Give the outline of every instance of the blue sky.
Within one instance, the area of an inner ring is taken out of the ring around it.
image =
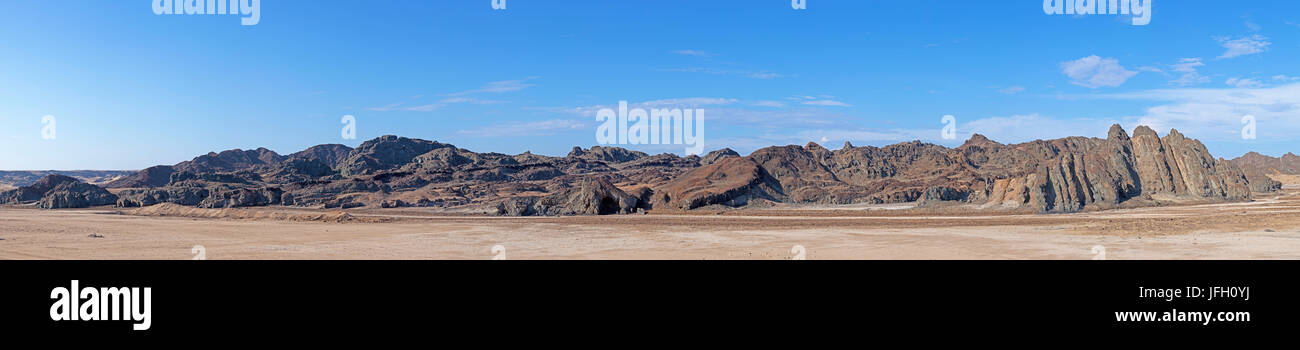
[[[0,16],[0,169],[132,169],[179,162],[210,151],[263,146],[287,154],[322,142],[354,145],[385,133],[441,141],[482,152],[566,154],[571,147],[595,145],[595,110],[628,101],[634,105],[706,109],[706,149],[732,147],[743,154],[764,146],[818,142],[837,150],[844,141],[877,146],[915,139],[956,147],[975,131],[1005,143],[1075,135],[1104,137],[1110,123],[1149,124],[1162,134],[1173,128],[1205,142],[1215,156],[1231,158],[1253,149],[1273,156],[1300,150],[1300,1],[1155,1],[1151,24],[1135,27],[1126,16],[1046,15],[1041,1],[901,1],[809,0],[807,10],[793,10],[787,0],[601,1],[508,0],[507,10],[492,10],[490,0],[426,1],[264,0],[258,25],[242,26],[238,15],[154,15],[150,0],[16,0]],[[944,114],[957,117],[957,140],[940,138]],[[342,115],[356,116],[356,140],[340,137]],[[1257,139],[1242,139],[1243,115],[1255,115]],[[56,138],[42,139],[42,116],[56,116]],[[683,151],[681,146],[625,146],[653,153]]]

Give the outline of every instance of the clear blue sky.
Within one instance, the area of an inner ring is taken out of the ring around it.
[[[808,9],[795,11],[786,0],[508,1],[506,11],[492,10],[490,0],[429,1],[264,0],[258,25],[241,27],[239,16],[154,15],[150,0],[13,0],[0,15],[0,169],[132,169],[179,162],[210,151],[264,146],[286,155],[318,143],[352,144],[385,134],[438,140],[481,152],[565,154],[570,147],[596,144],[594,109],[620,102],[706,109],[706,149],[732,147],[744,154],[762,146],[819,142],[835,150],[846,140],[858,145],[881,145],[918,139],[955,147],[975,131],[1006,143],[1071,135],[1104,136],[1110,123],[1150,124],[1163,134],[1173,127],[1205,142],[1216,156],[1232,158],[1252,149],[1277,156],[1300,148],[1300,1],[1156,1],[1150,25],[1134,26],[1127,17],[1046,15],[1041,1],[904,1],[808,0]],[[941,116],[957,117],[957,140],[941,139]],[[356,115],[357,139],[341,139],[341,116]],[[1241,138],[1241,117],[1256,116],[1257,139]],[[44,115],[56,116],[56,139],[42,139]],[[682,146],[645,146],[644,151],[682,153]]]

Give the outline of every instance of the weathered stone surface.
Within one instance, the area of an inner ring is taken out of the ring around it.
[[[552,194],[541,198],[531,197],[510,199],[498,205],[498,214],[517,216],[544,215],[552,216],[559,215],[595,215],[626,214],[634,212],[638,206],[639,199],[624,192],[602,177],[585,177],[576,186],[557,191]]]
[[[572,151],[569,153],[568,157],[579,158],[610,163],[622,163],[648,156],[648,154],[637,151],[633,151],[618,147],[595,146],[585,151],[579,147],[574,147]]]
[[[167,185],[170,181],[171,176],[175,171],[173,166],[160,165],[144,169],[130,176],[104,184],[106,188],[142,188],[161,187]]]
[[[652,207],[688,210],[711,205],[742,206],[758,199],[773,201],[779,201],[783,199],[780,182],[750,157],[734,157],[723,159],[716,163],[687,172],[665,186],[655,189],[650,196]]]
[[[62,175],[52,174],[44,177],[30,185],[7,191],[0,193],[0,204],[15,204],[40,200],[49,192],[60,185],[71,183],[79,183],[80,181],[71,177]]]
[[[61,183],[43,195],[37,206],[44,209],[83,208],[114,204],[119,198],[101,187],[77,181],[78,182],[65,182]]]
[[[1111,127],[1105,139],[1077,137],[1003,145],[978,134],[956,149],[915,141],[880,147],[857,147],[847,143],[835,152],[816,144],[762,148],[745,157],[725,148],[703,156],[651,155],[616,147],[576,148],[565,157],[552,157],[526,152],[522,154],[478,153],[437,142],[388,136],[367,141],[354,150],[341,145],[321,145],[284,157],[265,149],[211,153],[171,168],[158,167],[135,182],[154,191],[125,190],[117,201],[120,206],[145,206],[163,202],[210,207],[286,205],[331,207],[473,206],[474,210],[493,209],[503,215],[589,215],[633,212],[638,209],[693,209],[702,207],[767,205],[774,202],[811,204],[894,203],[918,201],[923,204],[943,202],[966,203],[977,207],[1042,212],[1063,212],[1149,205],[1186,199],[1209,201],[1249,200],[1251,191],[1271,190],[1277,186],[1257,170],[1242,170],[1236,163],[1213,158],[1201,143],[1172,130],[1164,139],[1147,127],[1138,127],[1131,136],[1119,125]],[[37,188],[21,188],[0,194],[0,202],[32,202],[44,196]],[[1262,158],[1251,162],[1284,169],[1283,163]],[[158,188],[158,174],[168,174],[168,181]]]
[[[709,153],[703,156],[699,161],[699,165],[709,165],[717,162],[726,158],[737,157],[741,156],[736,152],[729,148],[723,148],[725,149],[716,150]]]
[[[350,152],[348,156],[339,162],[337,169],[344,176],[368,175],[385,170],[394,170],[410,162],[418,156],[440,148],[453,147],[453,146],[437,142],[401,137],[390,135],[386,135],[366,142]]]
[[[196,206],[209,196],[209,192],[206,188],[198,187],[165,187],[140,190],[124,190],[118,194],[117,206],[122,207],[145,207],[163,203],[172,203],[189,206]]]
[[[34,202],[37,207],[48,209],[73,208],[84,208],[93,206],[110,205],[117,201],[117,197],[101,187],[85,183],[71,177],[60,175],[49,175],[30,185],[0,193],[0,204],[22,204]]]
[[[270,187],[268,188],[238,188],[218,190],[212,190],[207,198],[200,202],[197,206],[201,208],[230,208],[260,206],[278,204],[282,203],[282,196],[283,192],[280,188]]]

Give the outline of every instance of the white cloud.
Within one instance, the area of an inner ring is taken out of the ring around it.
[[[1174,71],[1183,73],[1196,72],[1198,68],[1204,66],[1201,58],[1181,58],[1178,63],[1171,66]]]
[[[451,97],[439,101],[435,103],[413,106],[404,106],[403,103],[396,103],[380,107],[367,108],[371,111],[383,112],[396,111],[423,112],[431,112],[442,108],[452,104],[470,104],[485,105],[506,103],[506,101],[492,100],[487,100],[464,97]]]
[[[1276,141],[1287,140],[1300,133],[1300,123],[1296,123],[1300,110],[1300,82],[1291,84],[1260,88],[1189,89],[1167,89],[1118,94],[1097,95],[1096,98],[1162,101],[1163,103],[1147,108],[1142,115],[1125,117],[1126,125],[1144,124],[1163,132],[1173,127],[1192,137],[1210,140],[1240,141],[1241,117],[1248,115],[1256,116],[1259,140],[1271,139]]]
[[[843,102],[832,100],[814,100],[810,101],[805,101],[800,104],[806,105],[817,106],[843,107],[852,107],[852,105]]]
[[[1300,81],[1300,77],[1295,77],[1284,75],[1277,75],[1272,77],[1273,81],[1286,82],[1291,82]]]
[[[492,82],[488,83],[477,89],[449,94],[446,96],[459,96],[482,93],[502,93],[519,91],[534,86],[534,85],[527,82],[540,78],[535,76],[522,79]]]
[[[852,107],[852,105],[839,101],[835,100],[835,96],[822,94],[824,95],[812,96],[792,96],[787,100],[795,101],[801,105],[831,107]]]
[[[1201,58],[1181,58],[1178,63],[1171,66],[1171,70],[1175,72],[1182,73],[1177,79],[1171,81],[1170,83],[1179,86],[1187,86],[1207,83],[1210,79],[1202,75],[1198,72],[1198,68],[1205,66]]]
[[[1047,117],[1037,114],[1027,114],[1002,117],[992,117],[975,120],[958,125],[958,133],[964,135],[978,133],[1000,143],[1018,143],[1032,141],[1038,139],[1051,139],[1075,136],[1105,137],[1110,127],[1116,120],[1089,119],[1085,118],[1073,119],[1063,119]]]
[[[672,51],[672,53],[682,55],[704,57],[712,57],[717,55],[712,53],[696,50],[685,49],[687,50],[680,50]]]
[[[1115,58],[1103,58],[1093,55],[1073,61],[1065,62],[1060,64],[1063,73],[1072,79],[1073,84],[1094,89],[1102,87],[1117,87],[1123,84],[1130,78],[1138,74],[1138,72],[1124,69]]]
[[[679,68],[663,69],[660,71],[673,72],[698,73],[716,75],[727,75],[738,76],[756,79],[773,79],[787,77],[787,75],[768,71],[731,70],[697,67],[691,67],[687,68]]]
[[[482,137],[506,137],[529,136],[540,136],[551,135],[558,132],[574,130],[579,130],[587,127],[586,124],[580,121],[567,119],[555,119],[550,120],[531,122],[515,122],[499,124],[477,129],[462,130],[457,133],[464,135]]]
[[[1235,77],[1227,79],[1226,83],[1227,85],[1239,88],[1255,88],[1262,87],[1264,84],[1260,81],[1255,79],[1247,78],[1237,78]]]
[[[786,107],[786,104],[779,101],[763,100],[752,103],[755,106],[763,107],[782,108]]]
[[[1235,38],[1227,37],[1221,37],[1215,38],[1227,50],[1217,59],[1227,59],[1242,56],[1261,53],[1267,51],[1271,43],[1266,37],[1257,34],[1255,35]]]
[[[1017,94],[1025,91],[1026,89],[1024,87],[1020,86],[1010,86],[1012,87],[1003,88],[996,91],[1003,94]]]

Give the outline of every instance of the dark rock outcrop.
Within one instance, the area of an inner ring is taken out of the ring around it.
[[[709,165],[717,162],[726,158],[737,157],[741,156],[736,152],[728,147],[723,149],[717,150],[710,152],[702,157],[699,161],[700,165]]]
[[[711,205],[744,206],[756,200],[780,201],[784,199],[781,189],[781,183],[751,158],[732,157],[723,159],[716,163],[687,172],[668,184],[653,190],[650,201],[653,208],[665,208],[687,210]]]
[[[189,206],[196,206],[209,196],[208,189],[200,187],[170,187],[166,188],[158,188],[138,190],[124,190],[118,194],[118,199],[116,205],[119,207],[145,207],[163,203],[172,203]]]
[[[437,142],[401,137],[390,135],[386,135],[375,139],[367,141],[351,151],[347,157],[340,161],[336,168],[342,176],[368,175],[385,170],[394,170],[410,162],[417,157],[434,150],[453,146]]]
[[[628,194],[615,186],[603,177],[585,177],[576,186],[565,188],[545,197],[526,197],[509,199],[497,205],[497,211],[498,215],[519,216],[543,215],[547,216],[566,215],[595,215],[626,214],[634,212],[638,206],[640,200],[636,197]]]
[[[599,161],[610,163],[620,163],[632,161],[649,155],[638,151],[633,151],[618,147],[595,146],[587,150],[576,147],[569,153],[568,157]]]
[[[310,147],[305,150],[291,154],[287,158],[287,160],[317,160],[331,168],[335,168],[352,152],[352,148],[344,145],[336,144],[323,144]]]
[[[161,187],[167,185],[170,181],[171,176],[175,171],[173,166],[162,165],[151,167],[141,170],[134,174],[105,184],[105,188],[144,188]]]
[[[117,197],[111,193],[98,186],[86,183],[71,177],[60,175],[49,175],[30,185],[0,193],[0,204],[21,204],[34,202],[37,207],[48,209],[75,208],[84,208],[93,206],[110,205],[116,203]]]
[[[117,196],[100,187],[82,182],[65,182],[58,185],[43,195],[36,205],[44,209],[79,208],[116,204]]]
[[[154,167],[141,172],[129,183],[144,190],[123,190],[115,202],[122,207],[145,206],[166,202],[212,208],[283,205],[335,208],[421,206],[490,208],[502,215],[592,215],[628,213],[646,209],[688,210],[704,207],[740,207],[775,203],[810,204],[900,203],[917,201],[921,205],[944,203],[982,208],[1054,213],[1196,201],[1249,201],[1251,192],[1277,189],[1264,173],[1212,157],[1201,143],[1173,131],[1163,138],[1147,127],[1138,127],[1131,136],[1119,125],[1111,127],[1105,139],[1077,137],[1001,145],[978,134],[956,149],[915,141],[879,147],[846,145],[834,152],[814,143],[764,148],[744,157],[726,148],[702,156],[652,155],[616,147],[575,148],[565,158],[526,153],[521,154],[479,153],[438,142],[389,136],[368,140],[354,150],[341,145],[321,145],[284,157],[265,149],[211,153],[171,167]],[[0,193],[0,201],[33,202],[67,179],[51,178],[43,185]],[[1262,158],[1250,163],[1267,163],[1271,169],[1286,167]],[[166,173],[168,182],[157,180]]]
[[[242,150],[238,149],[223,151],[219,153],[213,152],[197,157],[192,160],[176,164],[173,169],[180,171],[197,173],[214,172],[232,172],[257,168],[277,164],[286,158],[266,148],[259,148],[254,150]]]

